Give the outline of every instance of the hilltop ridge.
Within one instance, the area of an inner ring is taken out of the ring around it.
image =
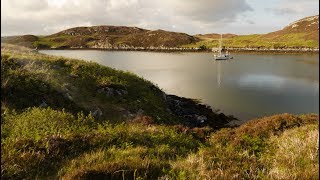
[[[319,15],[315,15],[317,16],[311,16],[303,18],[293,22],[286,26],[281,30],[269,33],[264,35],[265,38],[278,38],[284,35],[292,33],[301,33],[303,34],[302,38],[305,40],[310,40],[319,41]]]
[[[1,37],[1,42],[20,45],[32,48],[39,48],[52,49],[60,48],[64,49],[73,48],[80,49],[84,48],[103,49],[117,49],[144,50],[151,49],[186,50],[203,50],[218,47],[220,35],[215,33],[205,34],[189,35],[185,33],[167,31],[163,30],[149,30],[136,27],[118,26],[113,26],[101,25],[103,26],[80,27],[76,27],[68,29],[46,36],[40,36],[30,35],[6,37]],[[289,24],[282,29],[277,31],[264,34],[238,35],[234,34],[223,34],[223,45],[231,50],[235,48],[253,48],[257,50],[262,49],[287,49],[293,48],[298,49],[307,48],[319,50],[319,15],[301,18]]]

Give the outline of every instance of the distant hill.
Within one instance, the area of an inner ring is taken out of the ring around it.
[[[315,16],[312,16],[301,19],[294,22],[285,27],[281,30],[269,33],[264,35],[263,37],[266,38],[271,38],[275,39],[276,38],[280,38],[283,36],[285,36],[291,34],[303,34],[302,38],[306,40],[310,40],[319,41],[319,15]]]
[[[250,47],[257,48],[302,48],[300,47],[319,48],[319,15],[315,15],[317,16],[312,16],[303,18],[292,23],[282,29],[281,30],[265,34],[236,35],[232,34],[223,34],[223,45],[226,47],[246,48]],[[202,40],[185,46],[187,47],[197,47],[204,46],[208,48],[218,47],[220,36],[219,34],[214,34],[194,35]]]
[[[6,43],[23,45],[28,47],[51,48],[105,48],[116,47],[120,48],[129,47],[178,47],[182,45],[187,44],[193,43],[199,41],[199,38],[183,33],[173,32],[161,30],[157,30],[153,31],[135,27],[117,26],[94,26],[90,27],[77,27],[65,30],[48,36],[40,37],[30,35],[24,36],[17,36],[2,38],[2,42],[6,42]]]
[[[122,35],[135,34],[150,31],[148,30],[135,27],[117,26],[93,26],[91,27],[77,27],[68,29],[57,33],[50,36],[51,37],[58,37],[62,35],[79,36],[79,35],[84,36],[92,36],[90,35],[104,37],[110,35],[117,36]]]
[[[10,44],[14,44],[27,47],[32,48],[33,46],[33,44],[31,44],[39,39],[37,36],[31,35],[23,35],[21,36],[11,36],[1,37],[1,42],[9,43]]]
[[[28,47],[49,48],[114,48],[153,47],[184,47],[195,48],[204,47],[209,48],[218,47],[219,44],[220,34],[215,33],[205,34],[198,34],[193,36],[183,33],[173,32],[162,30],[149,30],[136,27],[116,26],[93,26],[91,27],[78,27],[72,28],[47,36],[38,36],[30,35],[18,36],[2,37],[1,42],[20,45]],[[278,31],[272,32],[265,34],[235,35],[237,34],[223,34],[223,45],[226,47],[241,48],[246,48],[250,47],[257,48],[303,48],[301,47],[315,48],[319,48],[319,15],[304,18],[296,21]]]

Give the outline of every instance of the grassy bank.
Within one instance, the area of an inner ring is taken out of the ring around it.
[[[237,128],[216,129],[210,122],[208,126],[196,127],[185,126],[183,119],[168,110],[164,93],[150,82],[128,72],[119,71],[90,62],[40,54],[26,48],[9,45],[2,46],[1,61],[1,179],[131,179],[242,179],[252,179],[256,178],[267,179],[317,179],[319,170],[318,151],[318,138],[319,116],[314,114],[302,115],[281,114],[250,121]],[[219,116],[211,113],[213,119]],[[171,103],[176,101],[173,96],[166,96],[173,98]]]
[[[280,36],[269,37],[263,34],[241,35],[233,37],[223,38],[223,46],[231,48],[273,48],[277,49],[282,48],[304,48],[302,47],[311,48],[319,48],[319,41],[310,39],[306,41],[305,37],[309,34],[303,33],[292,33]],[[186,45],[183,47],[201,47],[210,49],[219,47],[219,39],[211,38],[199,38],[202,40],[198,42]]]
[[[129,72],[120,71],[94,63],[60,57],[50,56],[32,52],[28,49],[9,45],[2,48],[1,57],[1,61],[2,69],[1,73],[2,83],[2,106],[11,109],[22,110],[28,107],[39,106],[43,103],[55,109],[64,109],[70,112],[75,113],[82,111],[87,114],[98,109],[105,113],[101,115],[101,119],[108,119],[114,121],[119,121],[124,118],[123,115],[129,116],[136,113],[141,109],[146,114],[154,118],[158,123],[165,122],[169,119],[176,119],[167,112],[162,91],[150,82],[139,77]],[[103,90],[107,88],[112,88],[114,92],[108,94]]]
[[[2,178],[55,178],[59,177],[63,179],[91,178],[138,179],[156,179],[160,177],[170,177],[170,179],[200,179],[261,178],[272,179],[276,178],[289,179],[317,179],[319,167],[317,146],[318,136],[318,115],[306,115],[296,116],[285,114],[268,117],[247,123],[238,128],[224,129],[209,134],[202,130],[195,129],[188,131],[184,131],[178,126],[147,124],[137,122],[125,123],[114,125],[107,122],[99,122],[89,116],[78,115],[74,116],[68,113],[47,108],[31,108],[20,114],[10,113],[3,114],[2,131]]]

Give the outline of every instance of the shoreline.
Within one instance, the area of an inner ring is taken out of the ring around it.
[[[206,52],[214,52],[212,53],[216,52],[208,49],[204,50],[189,48],[137,48],[40,48],[36,50],[90,50],[111,51],[132,51],[153,52],[165,52],[169,53],[174,52],[193,52],[197,53]],[[319,54],[319,49],[267,49],[247,48],[224,48],[231,53],[268,53],[287,54]]]

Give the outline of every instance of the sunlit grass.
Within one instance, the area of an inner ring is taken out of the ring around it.
[[[271,38],[267,36],[262,34],[242,35],[237,36],[230,38],[224,38],[223,41],[223,46],[227,47],[244,48],[252,47],[269,48],[290,48],[303,47],[318,48],[319,46],[319,41],[313,40],[305,40],[304,36],[308,35],[304,33],[290,33],[292,34],[288,34],[280,35],[275,37],[271,37]],[[209,50],[211,48],[215,48],[219,47],[219,39],[203,39],[203,40],[196,43],[192,44],[185,45],[185,47],[199,47],[202,45],[206,46]]]

